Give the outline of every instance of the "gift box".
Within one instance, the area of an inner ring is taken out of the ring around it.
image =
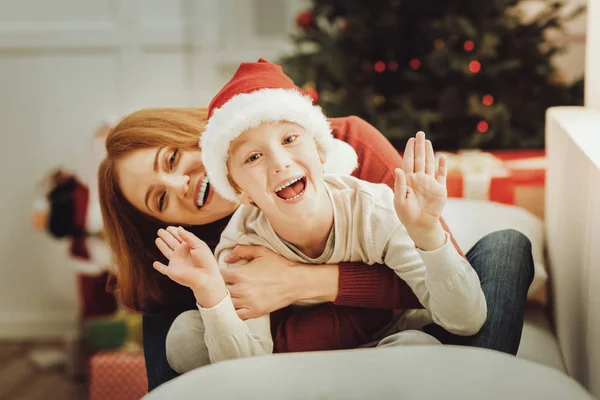
[[[448,153],[438,152],[438,156],[444,153],[448,159],[448,176],[447,180],[448,196],[493,201],[522,207],[543,219],[544,207],[544,194],[546,159],[544,150],[522,150],[485,152],[478,150],[466,150],[455,153]]]
[[[100,352],[91,356],[88,362],[88,400],[140,400],[147,392],[147,378],[143,354],[111,351],[112,352]]]
[[[122,310],[113,315],[106,317],[86,318],[83,323],[85,343],[88,350],[93,351],[111,350],[126,346],[130,348],[136,348],[141,350],[142,344],[142,318],[141,314]]]

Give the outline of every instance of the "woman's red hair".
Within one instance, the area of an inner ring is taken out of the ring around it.
[[[122,194],[115,166],[118,161],[129,154],[140,149],[165,146],[183,149],[198,149],[199,138],[207,122],[207,109],[146,109],[131,114],[120,121],[107,136],[106,143],[107,156],[100,165],[98,172],[99,195],[105,235],[113,254],[117,270],[116,279],[113,283],[120,302],[135,311],[150,312],[166,304],[176,305],[180,299],[169,297],[179,286],[153,269],[152,263],[157,260],[166,261],[154,244],[158,229],[166,227],[164,223],[144,214],[131,205]]]

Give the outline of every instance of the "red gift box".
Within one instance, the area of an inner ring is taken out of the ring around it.
[[[539,217],[543,217],[544,205],[545,166],[546,159],[544,150],[516,150],[512,151],[495,151],[491,152],[473,151],[465,151],[457,153],[446,153],[449,160],[449,171],[447,180],[448,196],[494,201],[502,203],[521,206]]]
[[[141,354],[133,354],[125,352],[101,352],[93,354],[88,361],[88,400],[138,400],[147,394],[147,377],[145,367],[144,356]]]

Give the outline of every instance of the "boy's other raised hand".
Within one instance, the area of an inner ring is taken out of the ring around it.
[[[438,229],[440,225],[440,218],[447,199],[446,179],[447,175],[447,162],[444,156],[440,157],[438,166],[435,158],[432,145],[423,132],[418,132],[415,138],[411,138],[407,143],[403,159],[403,169],[396,169],[394,196],[394,205],[397,216],[410,233],[415,232],[422,234]]]

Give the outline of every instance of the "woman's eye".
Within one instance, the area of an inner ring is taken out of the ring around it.
[[[289,144],[295,141],[298,137],[298,135],[291,135],[284,138],[283,143],[284,144]]]
[[[158,210],[162,212],[164,205],[165,195],[166,197],[166,192],[163,192],[159,198],[158,205]]]
[[[246,161],[249,162],[253,162],[259,159],[262,156],[258,153],[255,153],[248,157]]]
[[[178,149],[176,149],[172,154],[170,158],[169,159],[169,168],[172,169],[178,152]]]

